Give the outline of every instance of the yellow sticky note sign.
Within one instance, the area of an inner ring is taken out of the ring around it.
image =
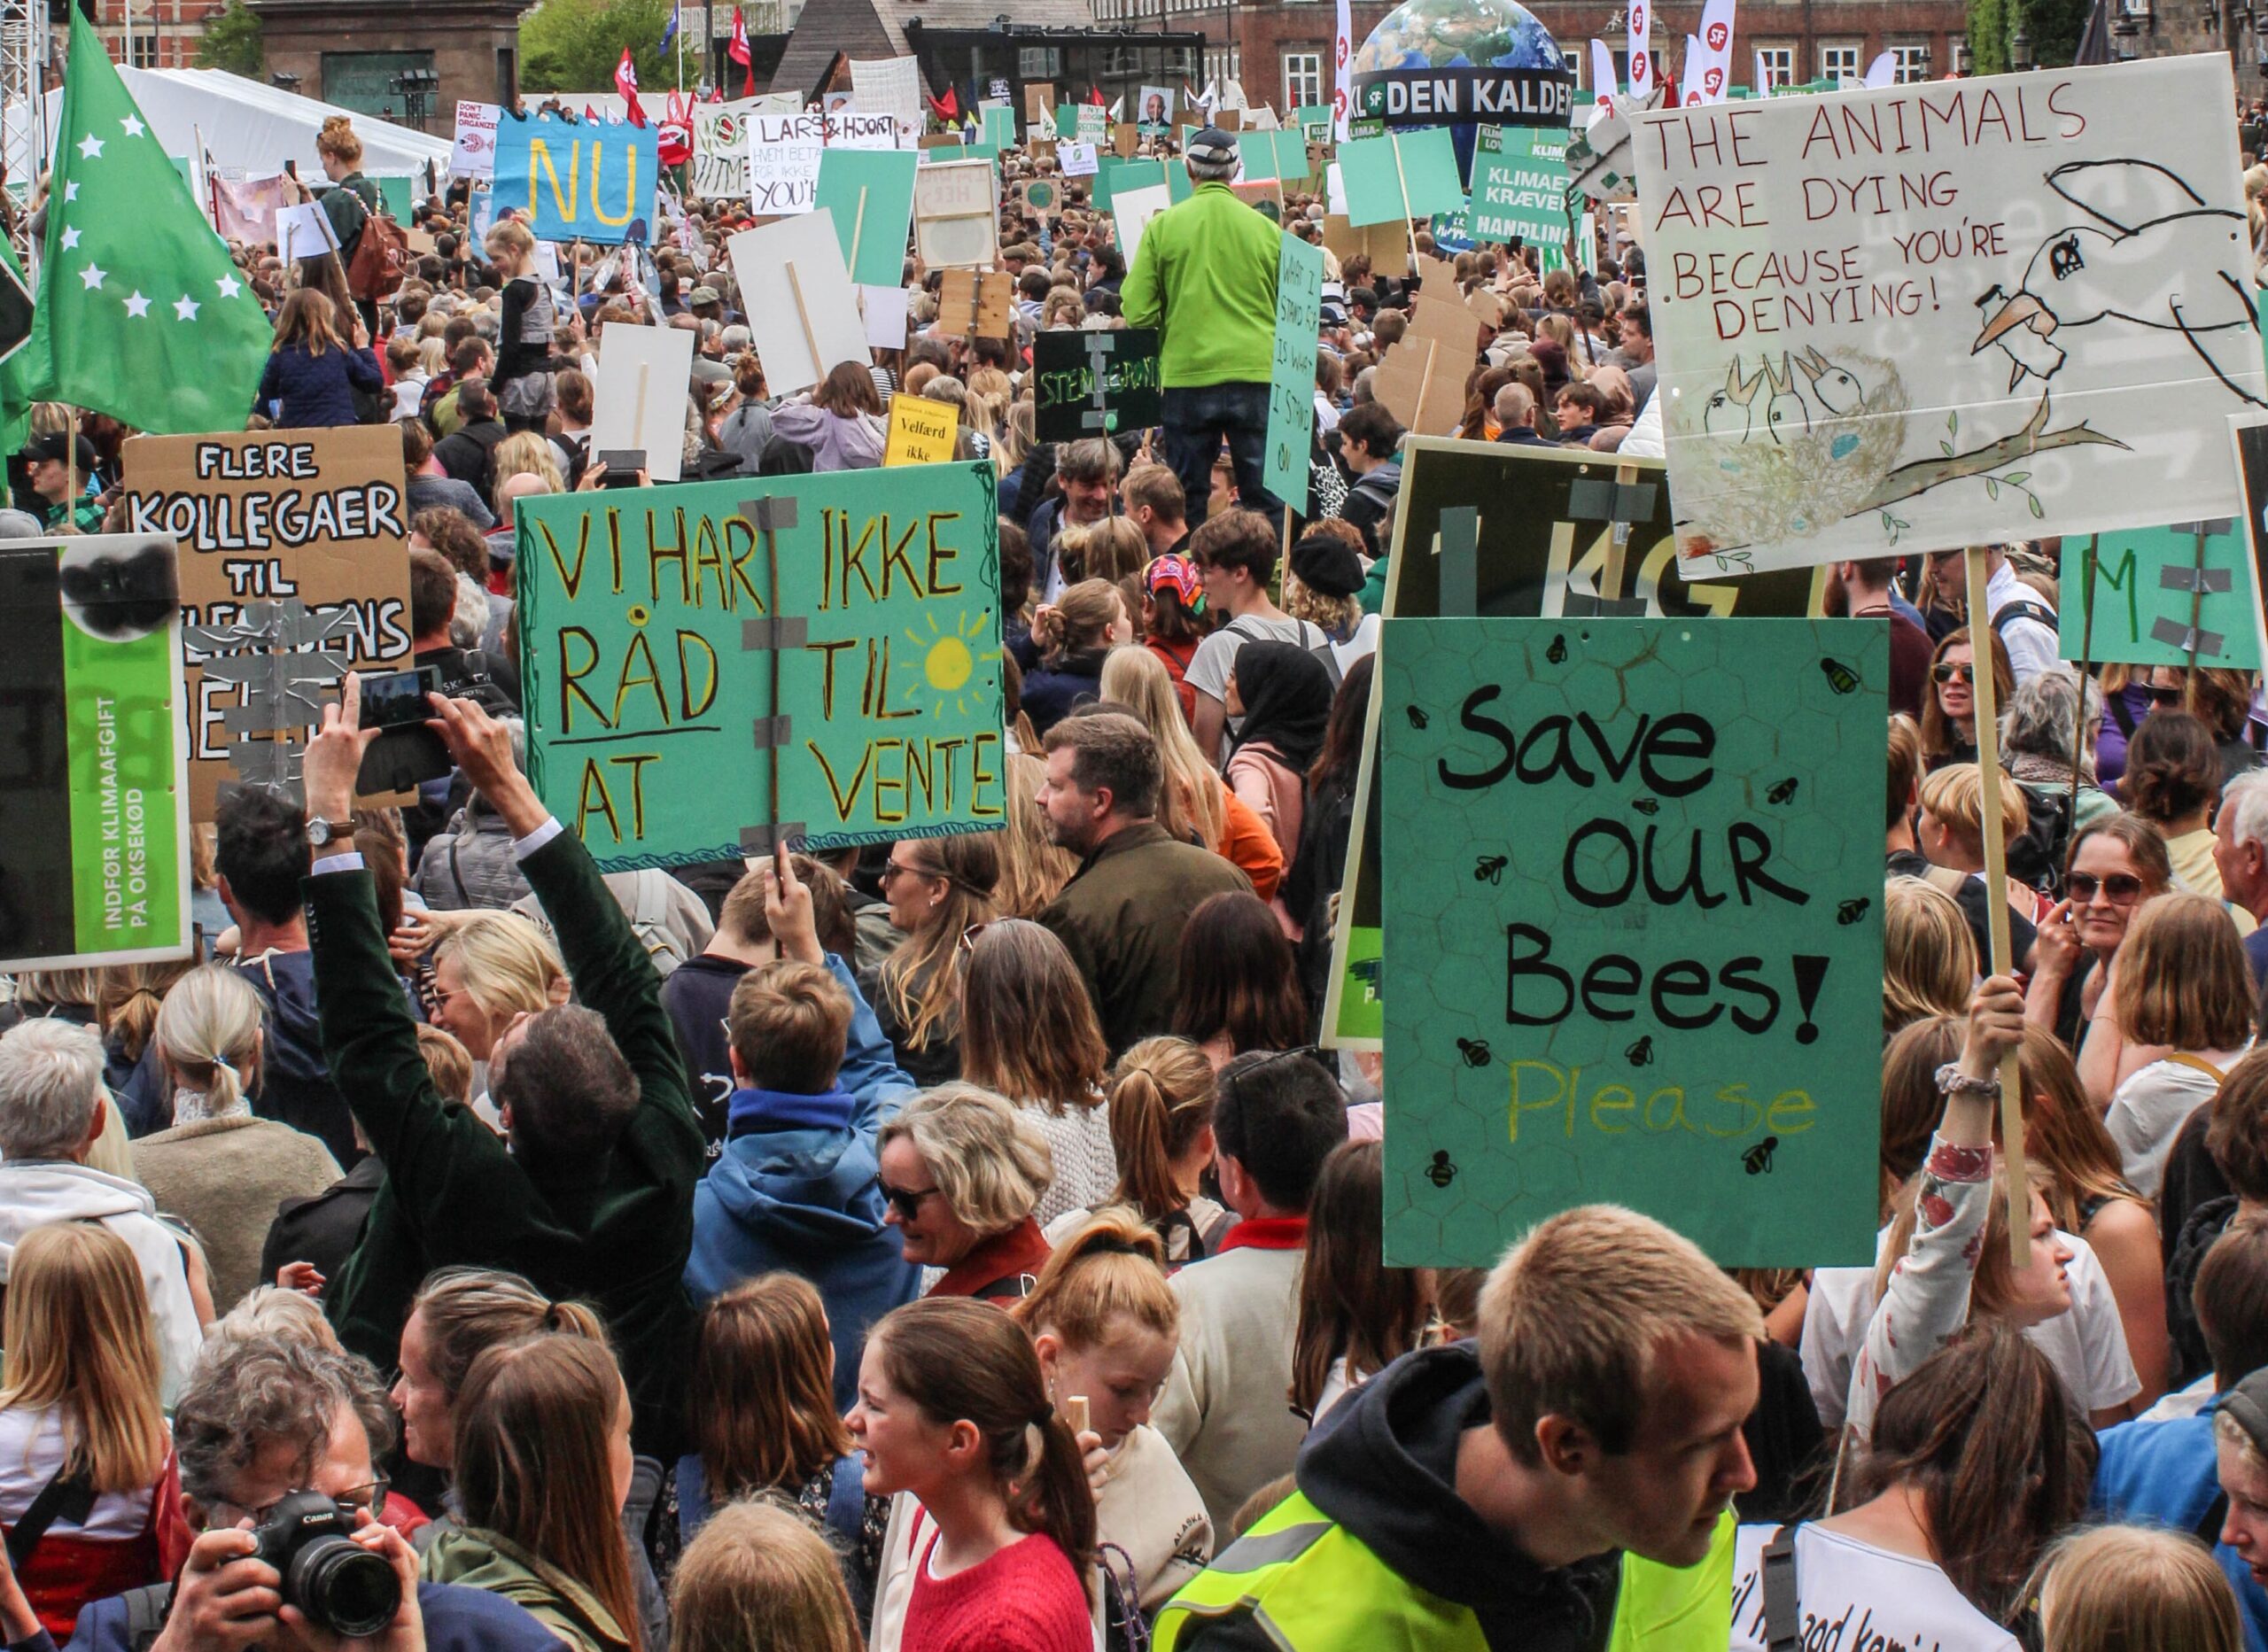
[[[958,409],[951,404],[897,393],[890,397],[889,430],[883,462],[886,467],[946,462],[953,458],[958,426]]]

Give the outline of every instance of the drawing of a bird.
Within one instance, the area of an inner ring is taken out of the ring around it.
[[[1766,431],[1775,442],[1787,446],[1811,433],[1810,412],[1800,392],[1794,386],[1794,374],[1784,353],[1779,368],[1775,373],[1767,357],[1761,364],[1771,391],[1767,402]]]
[[[1972,354],[1996,346],[2012,360],[2011,392],[2027,374],[2048,381],[2068,359],[2054,334],[2112,320],[2179,334],[2228,392],[2245,403],[2264,407],[2258,328],[2244,277],[2249,244],[2243,213],[2213,206],[2171,169],[2152,161],[2108,160],[2069,163],[2047,175],[2049,188],[2092,220],[2054,230],[2034,251],[2016,293],[1989,290],[1979,306],[1998,299],[1972,345]]]
[[[1863,389],[1852,373],[1826,359],[1816,347],[1808,347],[1793,360],[1793,365],[1807,377],[1809,397],[1829,414],[1847,416],[1859,411],[1865,397]]]
[[[1736,356],[1728,367],[1725,387],[1712,392],[1704,404],[1703,427],[1710,437],[1738,442],[1747,440],[1752,427],[1751,404],[1759,388],[1764,384],[1767,376],[1761,365],[1753,376],[1744,380],[1741,377],[1739,359]]]

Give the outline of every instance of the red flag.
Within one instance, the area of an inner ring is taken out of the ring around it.
[[[684,93],[672,90],[667,95],[664,117],[658,131],[658,158],[661,165],[673,167],[687,165],[692,158],[693,102]]]
[[[712,85],[707,102],[713,104],[720,104],[724,102],[721,89],[721,84]]]
[[[631,49],[625,45],[614,77],[617,91],[625,100],[630,124],[642,128],[648,122],[638,97],[638,88]]]
[[[1096,106],[1106,106],[1106,101],[1099,87],[1091,83],[1088,102]]]
[[[959,113],[955,88],[948,84],[942,97],[926,99],[942,121],[949,125],[956,121]]]
[[[599,123],[602,118],[593,105],[586,102],[585,112],[585,120],[592,123]]]
[[[727,49],[727,55],[731,59],[742,65],[745,71],[743,97],[754,96],[752,56],[742,9],[736,5],[734,9],[733,35]]]

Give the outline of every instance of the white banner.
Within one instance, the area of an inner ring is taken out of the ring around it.
[[[2253,314],[2231,66],[2225,56],[2200,56],[1682,109],[1638,117],[1635,151],[1679,552],[1728,573],[1948,549],[1983,542],[2231,516],[2243,508],[2223,425],[2233,412],[2268,404],[2260,337]]]
[[[920,71],[916,60],[909,57],[872,61],[850,60],[849,64],[857,109],[867,114],[892,114],[900,125],[910,127],[918,134],[923,124],[923,107]]]
[[[749,116],[750,144],[746,171],[750,211],[760,217],[809,213],[814,205],[817,177],[825,144],[827,118],[815,112],[779,116],[757,113]]]
[[[449,177],[493,178],[496,130],[500,113],[499,105],[462,100],[456,104],[454,138],[449,166]]]
[[[695,193],[704,198],[742,197],[749,192],[748,173],[751,131],[750,118],[759,111],[763,99],[746,99],[730,103],[697,105],[695,112],[692,186]]]
[[[825,117],[825,143],[831,147],[867,150],[889,150],[900,147],[900,123],[895,114],[845,109],[828,112]]]

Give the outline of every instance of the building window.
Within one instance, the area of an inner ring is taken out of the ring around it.
[[[1282,58],[1285,106],[1293,108],[1318,105],[1325,101],[1323,80],[1323,55],[1319,52],[1285,52]]]
[[[1889,48],[1896,62],[1895,82],[1901,84],[1928,81],[1930,77],[1930,50],[1927,42],[1916,44],[1896,44]]]
[[[1765,82],[1756,89],[1760,93],[1772,88],[1790,85],[1794,80],[1794,50],[1791,46],[1758,48],[1755,56]]]
[[[142,69],[156,68],[159,61],[159,44],[153,27],[133,30],[128,38],[131,66]]]
[[[1965,36],[1955,35],[1952,41],[1951,47],[1953,70],[1959,74],[1966,75],[1973,72],[1970,54]]]
[[[1027,80],[1053,81],[1060,75],[1060,52],[1059,47],[1019,47],[1019,77]]]
[[[1823,44],[1820,49],[1820,77],[1837,84],[1859,81],[1862,77],[1861,47],[1854,43]]]

